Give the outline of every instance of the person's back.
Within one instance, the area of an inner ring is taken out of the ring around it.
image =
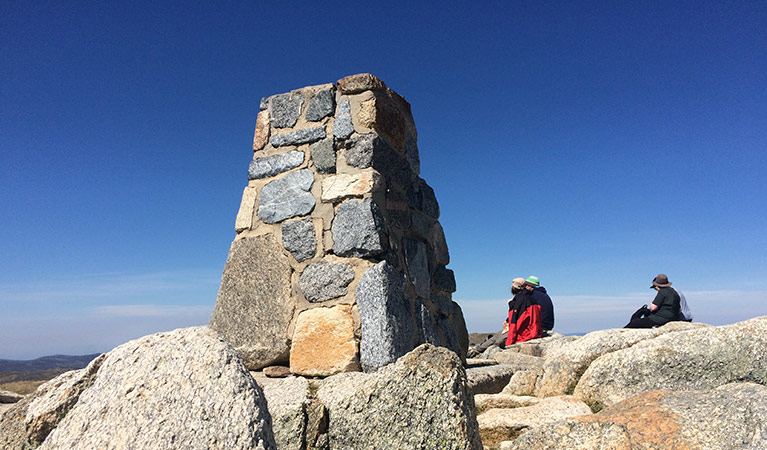
[[[680,296],[672,287],[660,287],[658,293],[653,301],[658,307],[649,317],[649,318],[658,325],[662,325],[668,322],[678,320],[680,312]]]
[[[552,330],[554,326],[554,310],[553,303],[545,288],[541,286],[534,288],[532,295],[533,295],[533,299],[541,308],[541,313],[542,329],[548,331]]]
[[[687,303],[686,298],[682,292],[675,288],[674,289],[679,296],[680,300],[680,307],[679,320],[684,321],[692,322],[693,318],[693,315]]]

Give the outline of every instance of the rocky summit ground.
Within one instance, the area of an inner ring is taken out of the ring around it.
[[[426,344],[372,373],[347,372],[323,378],[296,376],[278,367],[250,373],[235,351],[206,326],[147,336],[123,345],[93,360],[86,368],[64,373],[25,396],[0,392],[0,449],[168,448],[319,449],[581,449],[643,450],[656,449],[767,449],[767,316],[725,326],[679,323],[648,330],[603,329],[577,338],[555,335],[502,348],[492,348],[464,364],[451,350]]]

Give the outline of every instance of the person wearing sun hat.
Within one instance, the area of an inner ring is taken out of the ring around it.
[[[508,336],[508,316],[504,321],[500,332],[494,334],[490,334],[485,340],[476,346],[469,348],[468,355],[470,357],[475,357],[482,353],[492,346],[496,346],[501,348],[505,348],[505,343]],[[520,277],[519,277],[512,280],[511,292],[514,297],[519,292],[524,289],[525,279]],[[513,297],[506,302],[510,304],[513,301]]]
[[[541,314],[542,328],[544,333],[552,330],[555,322],[554,315],[554,310],[553,303],[545,288],[541,286],[538,276],[529,276],[525,281],[526,288],[532,292],[533,299],[541,308]]]
[[[671,287],[672,283],[669,280],[667,274],[660,274],[653,279],[651,288],[658,292],[649,307],[642,307],[633,314],[630,321],[624,328],[651,328],[657,326],[661,326],[671,321],[679,320],[680,314],[680,297],[676,290]]]

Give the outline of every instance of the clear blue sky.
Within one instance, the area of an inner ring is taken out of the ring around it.
[[[464,307],[470,331],[493,331],[503,319],[511,278],[535,274],[550,291],[557,310],[557,330],[568,333],[622,326],[635,308],[651,300],[650,280],[662,271],[686,294],[699,320],[720,325],[767,313],[767,3],[762,1],[720,2],[378,2],[374,7],[347,2],[215,2],[205,6],[189,2],[28,2],[0,2],[0,358],[30,358],[53,353],[80,354],[101,351],[147,333],[207,322],[215,299],[246,177],[256,113],[262,97],[363,72],[374,73],[411,102],[419,133],[422,175],[437,194],[459,289],[453,297]]]

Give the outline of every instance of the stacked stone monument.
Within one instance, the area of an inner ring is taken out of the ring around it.
[[[465,358],[468,336],[460,307],[450,298],[456,287],[452,270],[446,268],[449,255],[434,192],[419,175],[420,167],[416,130],[409,103],[372,74],[358,74],[341,79],[337,83],[308,87],[262,99],[257,119],[253,146],[254,152],[235,225],[237,235],[230,249],[210,326],[235,347],[251,371],[270,365],[289,363],[292,373],[309,376],[325,376],[347,371],[372,371],[392,362],[423,342],[446,347]]]

